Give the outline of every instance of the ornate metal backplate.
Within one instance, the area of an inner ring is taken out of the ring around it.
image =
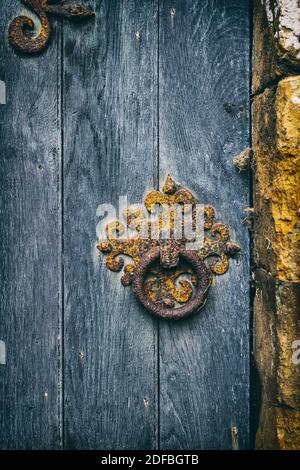
[[[99,240],[97,246],[99,250],[107,255],[106,266],[112,271],[118,272],[124,269],[121,281],[124,286],[133,285],[134,293],[147,309],[156,315],[168,318],[180,318],[194,312],[204,305],[213,275],[223,275],[229,268],[229,258],[241,250],[239,245],[231,241],[228,227],[222,223],[215,223],[215,211],[213,207],[208,205],[203,207],[204,219],[204,238],[201,248],[194,250],[188,255],[186,248],[187,239],[174,237],[174,223],[175,219],[174,206],[178,205],[191,207],[193,224],[195,220],[194,208],[199,203],[192,193],[187,189],[177,187],[175,181],[168,175],[162,191],[152,191],[146,195],[145,202],[146,211],[152,215],[159,205],[161,210],[151,222],[146,219],[143,210],[134,208],[128,208],[124,210],[125,224],[118,220],[108,223],[106,227],[106,240]],[[126,239],[118,238],[126,231],[126,226],[135,232],[133,236]],[[133,261],[125,265],[124,260],[122,254],[130,257]],[[170,236],[166,239],[160,236],[167,232]],[[194,294],[198,299],[198,303],[193,302]],[[153,239],[152,233],[160,234]],[[145,239],[145,225],[148,237]],[[143,236],[140,235],[143,227]]]
[[[64,4],[64,0],[22,0],[23,4],[32,9],[39,19],[41,24],[40,29],[37,35],[33,35],[35,28],[33,20],[27,16],[19,16],[13,19],[9,26],[8,37],[11,44],[14,48],[20,52],[28,54],[33,54],[38,53],[46,47],[49,41],[51,33],[51,26],[48,17],[50,15],[62,16],[71,19],[79,19],[90,18],[96,14],[90,8],[77,4]]]

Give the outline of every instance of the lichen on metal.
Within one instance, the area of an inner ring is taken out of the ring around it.
[[[152,313],[167,318],[178,318],[192,313],[187,306],[184,310],[180,305],[187,303],[199,309],[204,303],[213,275],[222,275],[228,270],[230,257],[240,251],[239,245],[231,241],[228,227],[221,223],[215,223],[215,210],[211,205],[203,206],[204,222],[204,238],[200,249],[191,250],[191,257],[185,250],[188,241],[185,236],[184,228],[185,218],[181,219],[182,237],[175,236],[176,207],[188,207],[191,211],[193,229],[197,230],[195,218],[195,208],[199,204],[192,192],[187,189],[178,187],[169,174],[161,191],[155,190],[148,193],[145,198],[146,215],[141,209],[127,207],[123,213],[125,221],[115,220],[106,225],[106,239],[98,241],[97,248],[107,255],[106,262],[106,267],[112,271],[118,272],[124,269],[121,281],[124,286],[133,285],[134,293]],[[134,236],[126,238],[123,237],[127,228],[134,232]],[[133,260],[125,266],[122,254],[129,257]],[[202,276],[201,280],[197,278],[195,271]],[[137,280],[137,273],[145,278]],[[198,303],[193,300],[198,294]],[[202,293],[198,290],[202,285]],[[153,217],[147,217],[147,213]]]
[[[240,154],[236,155],[233,159],[233,164],[240,172],[248,170],[250,165],[252,154],[252,149],[248,147],[249,148],[244,149]]]
[[[65,17],[71,19],[80,19],[89,18],[95,15],[92,9],[78,4],[64,4],[64,0],[22,0],[23,4],[32,9],[39,19],[40,23],[39,32],[34,36],[35,24],[31,17],[22,15],[13,19],[9,26],[8,33],[8,37],[11,44],[14,48],[20,52],[28,54],[36,54],[43,50],[47,45],[49,41],[51,33],[51,26],[47,15],[53,15]]]

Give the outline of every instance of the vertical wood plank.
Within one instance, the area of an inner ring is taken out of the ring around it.
[[[202,203],[211,204],[215,207],[218,219],[230,226],[231,236],[243,247],[240,262],[231,261],[229,271],[216,279],[216,285],[211,288],[208,301],[204,309],[192,319],[176,323],[162,322],[160,326],[160,420],[161,448],[166,449],[229,449],[235,447],[232,438],[232,428],[237,426],[240,448],[247,448],[249,440],[249,346],[248,236],[247,229],[243,224],[244,214],[242,209],[248,205],[248,177],[238,173],[232,165],[232,157],[249,145],[249,14],[248,1],[233,1],[160,0],[159,65],[159,127],[160,183],[169,172],[181,183],[192,189]]]
[[[153,187],[157,170],[156,120],[157,102],[157,6],[155,1],[128,1],[107,0],[93,3],[96,13],[95,21],[86,24],[80,34],[76,25],[65,24],[64,59],[64,192],[65,334],[65,448],[88,449],[156,448],[157,442],[157,376],[156,323],[134,300],[131,289],[121,286],[119,274],[109,272],[104,265],[104,258],[96,250],[96,207],[102,203],[117,204],[119,195],[127,196],[131,204],[141,202],[145,190]]]
[[[16,54],[7,42],[7,29],[11,19],[25,10],[19,1],[5,0],[1,6],[0,31],[0,79],[6,82],[6,105],[0,105],[0,151],[1,155],[0,176],[0,336],[6,347],[6,364],[0,365],[0,449],[51,449],[60,447],[60,404],[59,351],[58,346],[60,327],[59,298],[60,294],[60,201],[59,180],[60,134],[58,119],[58,29],[54,27],[52,44],[41,56],[25,57]]]

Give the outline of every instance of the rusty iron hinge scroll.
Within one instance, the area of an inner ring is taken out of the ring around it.
[[[181,230],[182,236],[175,236],[176,207],[189,207],[191,212],[191,218],[195,236],[198,229],[196,222],[196,208],[199,203],[189,189],[179,188],[173,179],[168,175],[162,191],[152,191],[146,195],[145,206],[148,214],[154,213],[155,217],[149,220],[142,209],[126,208],[123,215],[125,220],[125,224],[118,220],[112,221],[106,225],[106,239],[98,241],[97,248],[107,255],[106,262],[106,267],[112,271],[119,272],[124,267],[124,271],[121,281],[124,286],[132,285],[133,291],[136,297],[146,309],[156,316],[168,319],[180,319],[198,311],[205,303],[213,276],[225,274],[229,267],[229,258],[233,256],[240,251],[239,245],[231,241],[228,227],[222,223],[215,223],[215,209],[211,206],[202,206],[203,214],[203,233],[202,244],[194,249],[187,249],[187,238]],[[126,238],[122,237],[126,230],[126,226],[135,232],[134,236]],[[129,256],[133,261],[125,266],[124,259],[118,256],[122,254]],[[186,220],[183,216],[180,221],[183,230]]]
[[[8,37],[11,44],[17,51],[27,54],[35,54],[45,49],[49,41],[51,33],[51,26],[47,15],[53,15],[60,16],[75,20],[89,18],[95,15],[94,11],[91,8],[83,6],[79,4],[65,4],[63,0],[21,0],[23,4],[32,9],[39,19],[41,24],[39,32],[34,36],[35,25],[32,19],[28,16],[21,15],[13,19],[9,26],[8,33]]]

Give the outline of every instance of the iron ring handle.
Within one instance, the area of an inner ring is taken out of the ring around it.
[[[170,308],[163,305],[152,302],[146,296],[144,289],[144,278],[148,268],[153,262],[160,258],[160,247],[154,247],[149,250],[142,258],[135,270],[133,276],[133,281],[132,286],[135,296],[146,309],[156,316],[166,319],[180,319],[188,316],[196,312],[204,305],[211,282],[208,269],[203,261],[194,253],[183,248],[179,249],[179,257],[190,263],[194,270],[197,277],[197,285],[196,292],[193,298],[183,306],[178,308]]]

